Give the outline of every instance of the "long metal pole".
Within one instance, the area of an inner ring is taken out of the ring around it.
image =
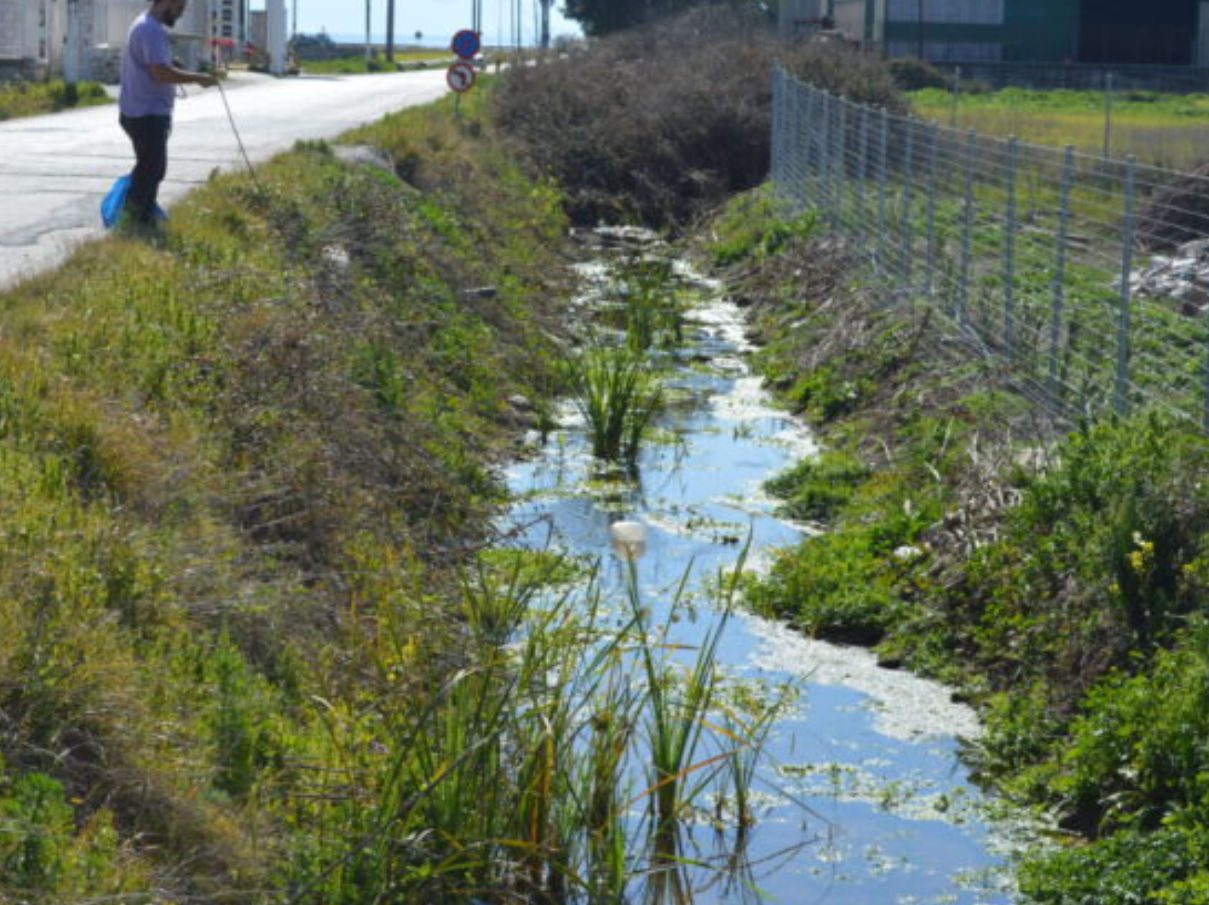
[[[386,59],[388,63],[394,63],[394,39],[395,17],[395,6],[396,0],[387,0],[386,39]]]
[[[1134,205],[1136,162],[1134,155],[1129,155],[1126,160],[1124,191],[1124,205],[1121,244],[1121,265],[1120,296],[1118,317],[1117,362],[1114,398],[1114,409],[1119,414],[1125,415],[1129,409],[1128,386],[1128,375],[1130,359],[1131,301],[1131,281],[1135,220]]]
[[[1004,212],[1005,224],[1003,240],[1003,339],[1007,358],[1010,362],[1015,354],[1016,319],[1015,314],[1015,244],[1017,228],[1017,178],[1019,151],[1018,140],[1013,135],[1008,142],[1008,169]]]
[[[967,134],[965,157],[963,223],[958,292],[957,299],[956,320],[963,326],[967,323],[968,313],[972,239],[974,216],[974,169],[977,150],[977,137],[974,129],[970,129]]]
[[[1064,153],[1059,200],[1059,210],[1055,248],[1056,257],[1052,289],[1052,301],[1048,379],[1048,393],[1051,404],[1056,407],[1058,398],[1058,369],[1062,326],[1064,313],[1067,247],[1071,212],[1070,202],[1075,173],[1074,146],[1067,145]]]

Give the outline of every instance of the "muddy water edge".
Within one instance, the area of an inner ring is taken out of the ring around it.
[[[673,667],[688,671],[696,654],[720,626],[714,663],[726,689],[718,700],[762,700],[757,710],[768,715],[750,777],[751,826],[741,826],[715,791],[682,815],[684,838],[676,857],[684,880],[665,901],[712,902],[766,901],[847,905],[984,904],[1013,902],[1012,854],[1035,839],[1028,822],[975,787],[960,757],[961,744],[980,734],[976,715],[937,683],[878,667],[871,652],[807,639],[784,625],[722,604],[720,590],[736,567],[759,571],[783,548],[799,544],[811,529],[781,518],[761,487],[765,480],[818,450],[809,429],[775,407],[748,365],[743,313],[717,284],[676,259],[651,235],[635,230],[598,230],[593,236],[596,259],[579,267],[581,291],[571,306],[584,343],[624,344],[623,315],[636,263],[663,273],[679,316],[648,354],[658,365],[665,402],[631,469],[607,468],[592,453],[583,416],[570,400],[562,405],[554,433],[529,437],[529,453],[506,472],[513,503],[504,524],[517,545],[594,563],[591,596],[614,607],[619,622],[635,600]],[[649,853],[637,847],[627,855],[633,900],[656,898]],[[631,524],[641,537],[641,551],[617,547],[617,523]],[[631,824],[640,824],[645,777],[634,775]]]

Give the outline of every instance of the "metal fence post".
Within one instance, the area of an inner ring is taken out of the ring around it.
[[[782,78],[785,95],[786,159],[785,168],[785,195],[790,202],[796,205],[798,200],[798,175],[799,133],[799,93],[797,85],[789,76]]]
[[[884,267],[886,258],[885,251],[887,162],[889,131],[888,110],[883,107],[880,112],[880,144],[878,166],[877,264],[879,269]]]
[[[927,208],[926,285],[926,293],[930,298],[934,296],[934,283],[936,256],[936,192],[939,126],[934,120],[930,128],[928,160],[928,193]]]
[[[1204,373],[1204,403],[1203,428],[1204,432],[1209,433],[1209,341],[1206,344],[1206,351]],[[1209,308],[1207,308],[1206,320],[1209,322]],[[1207,338],[1209,336],[1209,327],[1206,331]]]
[[[781,116],[782,89],[780,68],[774,65],[772,72],[772,133],[770,171],[775,195],[779,195],[779,187],[782,181],[782,177],[784,125]]]
[[[1126,159],[1124,194],[1124,211],[1122,231],[1120,304],[1118,322],[1116,382],[1114,397],[1114,409],[1121,414],[1127,414],[1129,407],[1128,394],[1128,372],[1130,353],[1130,317],[1132,260],[1134,236],[1134,202],[1136,167],[1136,157],[1130,154]]]
[[[847,225],[844,218],[844,200],[847,193],[848,185],[846,166],[847,132],[847,100],[841,97],[838,102],[838,124],[836,134],[837,153],[835,157],[836,173],[836,208],[837,212],[836,221],[842,230],[847,231]]]
[[[833,97],[829,92],[823,91],[821,95],[821,108],[819,131],[819,152],[816,170],[819,181],[819,188],[820,206],[829,221],[831,220],[829,159],[830,155],[831,129],[831,113]]]
[[[963,228],[961,250],[960,274],[956,316],[958,323],[964,325],[968,318],[969,287],[974,209],[973,183],[974,179],[974,164],[977,151],[977,137],[975,129],[970,129],[967,134],[965,162]]]
[[[1003,320],[1005,353],[1010,362],[1014,357],[1015,325],[1014,297],[1015,241],[1017,226],[1016,187],[1019,149],[1017,140],[1013,135],[1008,142],[1008,171],[1005,204],[1005,227],[1003,253],[1004,303]]]
[[[802,158],[800,178],[802,185],[802,206],[815,204],[811,196],[810,167],[811,159],[814,155],[815,135],[815,89],[800,82],[798,88],[799,120],[798,144],[802,147]]]
[[[1052,303],[1050,327],[1050,341],[1047,392],[1051,405],[1055,405],[1058,397],[1058,365],[1064,302],[1066,257],[1070,217],[1070,197],[1075,173],[1074,146],[1066,145],[1062,169],[1056,241],[1056,253],[1055,268],[1052,286]]]
[[[915,121],[914,117],[908,117],[905,126],[905,142],[902,181],[902,205],[900,229],[901,247],[901,270],[904,288],[909,292],[912,272],[913,231],[911,217],[911,211],[913,195],[913,165]]]
[[[865,206],[866,183],[869,175],[869,122],[871,110],[868,106],[860,105],[858,109],[861,120],[859,146],[859,171],[857,183],[858,234],[866,238],[868,234]]]

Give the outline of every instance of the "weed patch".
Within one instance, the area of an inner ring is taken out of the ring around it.
[[[111,102],[102,85],[94,82],[83,82],[69,86],[60,79],[47,82],[30,82],[18,81],[0,85],[0,120],[39,115],[73,108],[107,104]]]

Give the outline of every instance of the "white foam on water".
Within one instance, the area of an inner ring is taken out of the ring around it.
[[[914,742],[929,737],[953,736],[965,739],[977,739],[983,730],[972,707],[953,701],[949,687],[904,671],[887,669],[878,665],[874,653],[863,648],[841,646],[809,638],[781,623],[750,616],[746,628],[760,642],[751,663],[761,669],[789,674],[817,684],[849,687],[864,694],[870,699],[876,731],[891,738]]]

